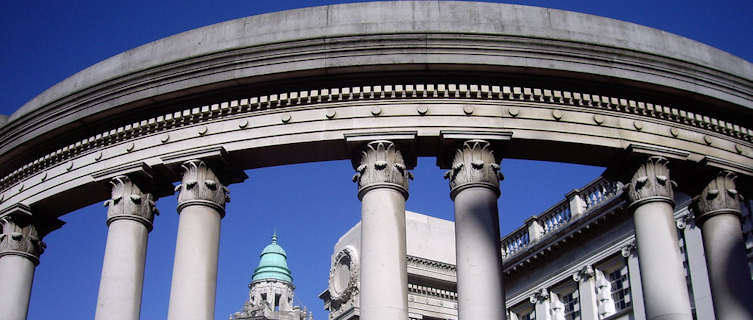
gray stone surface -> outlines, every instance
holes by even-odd
[[[3,282],[3,288],[0,292],[0,315],[2,319],[13,320],[26,320],[27,316],[35,268],[35,263],[28,258],[16,255],[5,255],[0,258],[0,278]]]
[[[11,115],[9,124],[0,128],[0,136],[13,135],[12,140],[0,146],[0,152],[6,152],[31,138],[90,117],[104,115],[115,108],[144,106],[144,99],[164,101],[187,92],[200,93],[209,90],[282,76],[294,77],[301,71],[311,76],[352,70],[415,69],[417,64],[422,69],[442,70],[448,65],[470,69],[480,65],[532,70],[546,64],[546,72],[559,70],[576,76],[581,73],[613,80],[624,79],[705,95],[736,104],[748,112],[753,105],[753,92],[750,88],[753,77],[753,64],[703,44],[658,30],[610,19],[566,11],[522,6],[466,2],[406,2],[363,3],[307,8],[238,19],[186,32],[133,49],[92,66],[42,93]],[[348,44],[339,40],[345,36],[351,39],[361,37],[363,46],[350,54],[339,50],[337,55],[330,52]],[[448,41],[460,49],[452,52],[433,50],[434,46],[445,48]],[[251,62],[241,57],[257,57],[261,54],[276,59]],[[402,47],[398,52],[385,49],[385,45]],[[224,56],[230,52],[237,58],[229,62]],[[303,60],[295,52],[307,52]],[[516,48],[514,55],[509,53],[511,46]],[[290,43],[283,47],[271,44]],[[569,60],[561,59],[562,55],[570,56]],[[560,52],[552,53],[553,48],[559,48]]]
[[[109,226],[96,309],[95,320],[138,320],[140,316],[144,272],[146,257],[148,230],[143,223],[131,220],[119,220],[112,222]]]

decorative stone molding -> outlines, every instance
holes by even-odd
[[[351,247],[346,247],[338,253],[334,260],[329,273],[329,293],[332,301],[336,303],[345,303],[358,293],[359,289],[359,274],[360,266],[358,260],[358,255],[355,249]]]
[[[544,288],[539,288],[541,289],[536,290],[529,298],[530,303],[534,304],[543,302],[548,300],[549,298],[549,294],[548,290]]]
[[[638,168],[632,177],[630,183],[626,185],[627,193],[630,203],[629,208],[633,208],[645,203],[659,201],[667,202],[674,205],[674,198],[673,189],[675,182],[670,180],[668,164],[669,160],[663,157],[655,156],[651,156]]]
[[[549,311],[551,315],[551,320],[565,320],[565,305],[561,301],[558,295],[553,292],[550,292],[550,309]]]
[[[179,192],[177,209],[179,213],[185,207],[191,205],[202,205],[211,207],[217,210],[223,217],[225,213],[225,203],[230,201],[228,188],[221,183],[213,170],[202,160],[190,160],[182,163],[183,174],[182,183],[175,187],[175,191]]]
[[[143,192],[128,176],[122,175],[109,180],[112,187],[112,195],[111,199],[104,202],[104,206],[108,206],[107,219],[107,223],[108,227],[114,221],[123,219],[137,221],[143,223],[151,232],[154,215],[159,213],[155,205],[155,197],[150,193]]]
[[[55,220],[48,223],[40,223],[32,214],[29,207],[21,204],[18,204],[1,214],[0,223],[0,228],[2,232],[0,235],[0,257],[8,255],[16,255],[28,258],[37,266],[39,263],[39,258],[46,248],[46,244],[42,240],[43,236],[53,230],[62,226],[63,222],[59,220]]]
[[[416,267],[417,268],[431,270],[437,272],[448,272],[446,273],[456,274],[456,266],[454,265],[441,262],[413,256],[408,255],[406,258],[408,266]]]
[[[352,180],[358,184],[358,196],[360,200],[365,193],[375,188],[390,188],[400,191],[407,200],[408,196],[409,180],[413,180],[413,174],[409,172],[406,166],[402,155],[393,142],[385,140],[376,140],[366,144],[360,158],[360,164],[356,169],[357,173],[353,176]]]
[[[583,281],[587,281],[589,279],[593,278],[595,274],[594,270],[591,265],[586,265],[577,271],[572,275],[572,279],[577,282]]]
[[[617,312],[616,311],[615,304],[611,294],[612,290],[610,281],[606,277],[602,271],[597,269],[595,270],[596,278],[596,289],[597,301],[598,313],[601,320]]]
[[[709,218],[721,214],[732,214],[742,219],[740,204],[742,197],[738,192],[735,183],[736,175],[729,171],[722,170],[704,187],[700,194],[693,199],[694,203],[696,221],[699,225]]]
[[[313,104],[332,101],[355,101],[371,99],[420,99],[431,98],[460,99],[470,98],[475,99],[527,101],[593,109],[601,109],[665,121],[669,121],[701,130],[707,130],[732,138],[749,142],[753,141],[753,130],[704,115],[685,111],[681,108],[665,106],[624,98],[557,90],[478,84],[462,85],[432,84],[417,84],[415,85],[395,85],[393,90],[383,95],[382,88],[390,85],[363,86],[287,92],[227,101],[220,101],[214,104],[194,107],[178,112],[165,114],[106,131],[61,148],[17,168],[0,179],[0,191],[6,191],[17,182],[69,159],[85,154],[90,150],[120,143],[146,135],[160,133],[162,143],[167,143],[170,139],[169,131],[182,127],[231,115],[244,115],[265,108],[271,108]],[[750,149],[737,143],[734,148],[738,154]],[[517,108],[510,107],[507,111],[514,117],[520,113]],[[290,115],[281,115],[283,123],[290,122]],[[530,94],[525,96],[519,92],[530,92],[541,91],[541,95]],[[457,87],[453,92],[447,91],[450,86]],[[676,136],[680,133],[676,129],[672,136]],[[595,114],[600,120],[604,115]],[[368,94],[377,92],[379,95]]]
[[[444,177],[449,180],[451,191],[451,197],[453,200],[459,192],[470,187],[485,187],[494,190],[498,197],[500,193],[499,186],[499,181],[504,178],[500,171],[500,166],[496,162],[490,143],[484,140],[469,140],[464,142],[461,148],[457,149],[453,159],[451,169],[445,173]]]
[[[622,256],[626,258],[631,256],[632,255],[636,254],[637,246],[637,242],[633,239],[628,243],[621,248],[620,251]]]

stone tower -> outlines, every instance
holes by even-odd
[[[313,320],[311,314],[304,308],[293,306],[294,290],[295,288],[291,273],[287,266],[287,256],[285,251],[277,242],[279,237],[274,233],[270,244],[265,247],[260,255],[260,261],[258,266],[254,271],[249,288],[249,298],[240,311],[233,314],[229,319],[233,320]]]

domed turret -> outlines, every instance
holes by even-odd
[[[264,248],[260,256],[260,261],[258,266],[254,271],[252,278],[252,282],[268,279],[274,279],[290,283],[292,284],[292,277],[287,265],[287,258],[285,250],[280,246],[277,243],[278,238],[276,232],[272,235],[272,242]]]
[[[240,311],[235,313],[231,316],[231,320],[312,320],[312,315],[305,309],[293,305],[294,289],[291,273],[287,265],[287,256],[285,250],[277,243],[278,237],[275,231],[271,243],[264,248],[260,255],[260,261],[258,267],[254,271],[249,288],[249,299]]]

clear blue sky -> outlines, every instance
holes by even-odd
[[[4,47],[0,54],[0,113],[9,114],[42,91],[69,76],[99,61],[145,43],[198,27],[245,16],[294,8],[345,2],[341,1],[104,1],[35,1],[3,1],[0,5],[0,42]],[[312,308],[316,319],[327,319],[317,295],[326,288],[331,250],[338,237],[360,219],[360,206],[351,177],[350,162],[340,161],[248,170],[249,179],[245,184],[230,186],[232,199],[223,222],[217,293],[216,319],[223,319],[240,308],[246,299],[251,272],[258,262],[258,253],[268,242],[274,227],[279,232],[281,244],[287,251],[296,286],[297,303]],[[48,250],[42,257],[35,277],[29,319],[93,319],[106,236],[105,207],[94,205],[62,217],[68,224],[47,237]],[[753,1],[654,1],[518,1],[514,3],[552,7],[616,18],[661,29],[700,41],[753,61]],[[527,217],[540,212],[562,198],[567,191],[583,185],[600,174],[603,168],[505,159],[501,165],[505,176],[500,203],[503,234],[513,230]],[[141,319],[164,319],[167,312],[172,264],[178,217],[175,196],[158,200],[160,212],[149,241]],[[433,159],[419,160],[407,206],[410,210],[452,220],[452,204],[448,196],[448,187]]]

